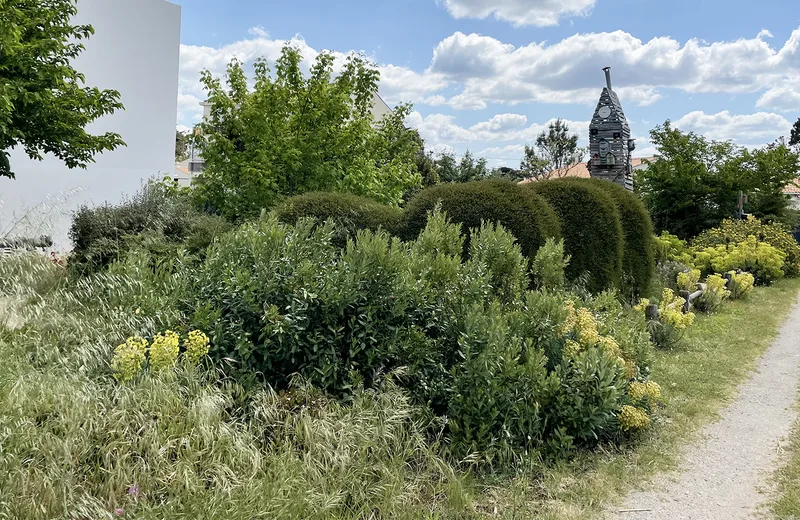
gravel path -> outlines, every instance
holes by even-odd
[[[667,474],[657,478],[651,491],[636,492],[628,497],[621,509],[641,509],[650,511],[619,512],[609,516],[616,519],[647,520],[677,520],[681,519],[728,520],[758,518],[758,507],[767,500],[765,493],[770,475],[779,464],[780,442],[790,431],[796,417],[794,405],[800,380],[800,299],[780,329],[779,335],[760,361],[751,379],[740,387],[738,396],[721,414],[721,420],[704,428],[700,440],[688,447],[679,472]]]

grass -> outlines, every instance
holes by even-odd
[[[381,390],[358,392],[346,406],[299,387],[291,397],[265,389],[247,400],[248,413],[242,413],[242,388],[220,379],[214,371],[187,367],[165,375],[144,375],[133,384],[118,384],[109,373],[108,363],[114,346],[132,332],[149,336],[162,325],[138,312],[123,313],[109,301],[135,295],[138,287],[110,274],[65,290],[65,275],[45,260],[0,261],[0,519],[73,518],[110,518],[351,519],[375,518],[374,511],[391,511],[393,519],[458,519],[471,515],[470,498],[464,481],[437,453],[407,396],[388,383]]]
[[[694,439],[700,427],[714,420],[740,383],[744,382],[760,356],[769,346],[800,291],[800,279],[786,279],[766,288],[758,288],[745,300],[727,303],[718,314],[701,315],[685,337],[686,348],[657,352],[652,377],[663,386],[665,401],[658,424],[632,446],[618,448],[606,446],[593,453],[584,453],[571,462],[544,469],[534,476],[521,476],[487,488],[487,506],[504,518],[539,518],[557,520],[590,518],[621,504],[622,498],[633,489],[646,486],[650,478],[657,473],[675,469],[682,447]],[[784,472],[783,479],[789,486],[779,506],[786,510],[800,511],[800,432],[794,444],[795,452],[792,463]]]
[[[776,520],[795,520],[800,518],[800,420],[795,425],[789,439],[789,444],[785,448],[785,463],[776,473],[774,480],[776,487],[776,493],[771,505],[773,515]],[[800,402],[795,406],[800,407]]]

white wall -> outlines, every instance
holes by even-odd
[[[34,212],[26,225],[18,226],[17,232],[26,235],[52,234],[58,250],[70,249],[67,235],[72,211],[83,203],[117,202],[125,195],[133,194],[149,177],[173,173],[180,41],[180,7],[164,0],[79,0],[75,23],[91,23],[96,33],[86,44],[86,51],[73,63],[76,69],[84,73],[89,86],[120,91],[124,110],[96,121],[88,129],[91,133],[118,132],[128,146],[96,156],[96,163],[90,164],[86,170],[70,170],[54,157],[46,157],[43,162],[32,161],[19,149],[12,151],[10,160],[17,179],[0,178],[0,234],[29,209],[44,203],[52,208]],[[53,204],[54,199],[64,198],[68,193],[66,204]],[[62,206],[56,216],[53,206]]]

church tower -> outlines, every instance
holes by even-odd
[[[612,90],[610,68],[605,66],[606,86],[602,92],[596,109],[590,125],[589,148],[590,153],[589,164],[589,171],[592,178],[599,178],[618,183],[629,190],[633,190],[633,182],[631,158],[631,153],[635,147],[635,143],[630,137],[630,129],[617,94]]]

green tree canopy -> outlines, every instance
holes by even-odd
[[[775,220],[782,218],[787,209],[788,202],[782,192],[787,183],[796,178],[800,169],[797,155],[781,140],[762,148],[751,151],[728,142],[713,141],[692,132],[686,133],[674,128],[668,120],[651,131],[650,139],[657,149],[656,157],[645,170],[638,171],[635,186],[642,196],[658,231],[666,230],[683,238],[694,237],[704,230],[718,225],[723,219],[732,217],[737,209],[739,191],[749,195],[751,199],[746,211],[760,218]]]
[[[376,123],[370,113],[378,86],[379,74],[375,67],[356,54],[348,57],[338,75],[334,75],[334,56],[328,52],[319,53],[307,76],[301,69],[302,57],[300,51],[287,45],[283,49],[273,74],[264,58],[254,64],[254,87],[250,89],[242,64],[235,60],[229,64],[225,84],[206,70],[201,75],[212,108],[210,117],[202,125],[202,152],[206,167],[194,193],[206,207],[235,220],[258,214],[262,208],[270,207],[285,197],[313,191],[339,191],[352,193],[390,204],[398,204],[408,189],[421,183],[416,163],[420,140],[403,125],[411,106],[400,105]]]
[[[76,0],[0,0],[0,176],[15,177],[9,159],[9,148],[22,146],[30,158],[42,161],[44,153],[51,153],[63,161],[69,168],[86,167],[96,153],[114,149],[124,143],[118,134],[91,135],[84,130],[87,125],[102,116],[123,108],[119,92],[85,86],[85,76],[74,69],[70,63],[85,49],[81,41],[88,39],[94,32],[90,25],[71,25],[71,19],[77,13]]]
[[[486,158],[476,158],[468,149],[459,161],[454,153],[446,151],[439,154],[435,161],[441,182],[468,182],[483,179],[489,177],[489,172]]]
[[[560,118],[549,124],[547,132],[540,132],[533,147],[525,145],[525,153],[520,165],[521,176],[525,178],[542,179],[567,176],[570,169],[583,160],[587,150],[578,146],[578,134],[570,134],[568,125]]]
[[[800,145],[800,119],[799,117],[792,127],[789,139],[789,146],[795,146]]]

